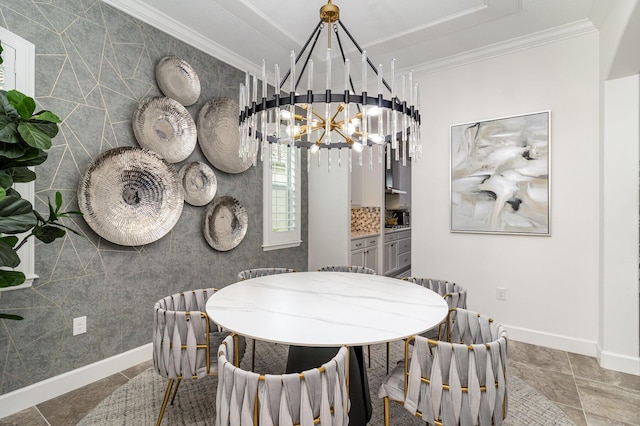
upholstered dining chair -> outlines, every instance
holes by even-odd
[[[241,281],[253,278],[264,276],[280,274],[285,273],[293,273],[298,271],[290,268],[278,267],[272,267],[270,268],[258,268],[243,270],[238,273],[238,281]],[[252,356],[251,361],[251,371],[254,371],[255,361],[255,350],[256,344],[255,339],[252,339],[251,344],[252,351],[251,352]]]
[[[455,283],[444,280],[429,278],[405,277],[403,280],[409,281],[427,288],[437,293],[445,299],[450,309],[457,308],[467,309],[467,290],[463,287]],[[443,322],[437,327],[420,334],[424,337],[435,340],[439,339],[441,330],[445,323]]]
[[[376,271],[370,268],[362,266],[345,266],[331,265],[327,265],[317,269],[321,272],[341,272],[360,273],[376,275]]]
[[[437,293],[444,298],[448,305],[449,309],[456,308],[467,309],[467,292],[465,288],[455,283],[437,279],[412,277],[404,277],[402,279],[425,287]],[[435,340],[439,340],[441,330],[445,322],[436,327],[421,334],[422,337]],[[389,347],[390,343],[387,343],[387,375],[389,372]]]
[[[378,396],[384,399],[384,425],[389,426],[389,400],[398,402],[406,409],[429,424],[456,425],[500,425],[507,414],[507,334],[504,328],[485,315],[463,309],[452,309],[449,313],[445,327],[449,341],[427,339],[417,335],[413,346],[408,340],[405,344],[405,359],[383,380]],[[410,359],[408,354],[414,346]]]
[[[217,291],[215,288],[206,288],[179,293],[163,298],[154,305],[153,363],[155,371],[161,376],[169,379],[156,425],[160,425],[174,384],[175,388],[171,402],[175,399],[181,380],[194,380],[217,374],[217,349],[224,338],[230,334],[219,329],[209,318],[205,309],[207,299]],[[233,355],[234,361],[238,366],[244,352],[245,341],[241,337],[236,346],[238,350]]]
[[[455,283],[444,280],[428,278],[406,277],[403,280],[409,281],[427,288],[437,293],[445,299],[450,309],[457,308],[467,309],[467,292],[465,288]],[[423,337],[430,338],[436,340],[438,339],[440,330],[444,324],[444,321],[439,327],[428,331],[422,334]]]
[[[228,360],[235,350],[233,336],[228,336],[221,344],[218,351],[218,370],[219,374],[216,398],[216,426],[255,425],[290,425],[311,426],[315,424],[340,426],[348,424],[348,416],[349,400],[347,388],[348,378],[348,347],[341,347],[332,359],[318,367],[302,372],[278,375],[274,374],[260,374],[241,369]]]
[[[274,267],[270,268],[258,268],[243,270],[238,273],[238,280],[240,281],[258,277],[277,274],[297,272],[297,270],[289,268],[279,267]]]

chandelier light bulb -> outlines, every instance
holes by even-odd
[[[369,137],[370,140],[374,143],[379,145],[385,142],[384,138],[381,135],[377,134],[370,134]]]
[[[377,106],[372,106],[367,110],[367,114],[369,117],[374,116],[380,116],[382,113],[382,109],[381,109]]]
[[[290,111],[286,110],[281,110],[280,113],[280,119],[283,120],[287,121],[291,120],[292,117]]]

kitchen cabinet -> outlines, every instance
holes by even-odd
[[[377,248],[379,236],[371,236],[351,239],[351,265],[356,266],[362,266],[370,268],[377,272],[378,254],[378,248]]]
[[[397,269],[397,243],[398,245],[397,237],[397,233],[392,233],[394,234],[385,235],[385,240],[383,258],[383,274],[385,275],[389,274]]]
[[[411,266],[411,232],[409,228],[404,230],[398,231],[394,230],[390,232],[386,232],[384,236],[383,269],[383,275],[393,275]]]

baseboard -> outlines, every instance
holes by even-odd
[[[147,361],[152,358],[152,343],[145,345],[97,362],[13,391],[6,394],[0,395],[0,419],[89,384],[102,379],[126,369]]]
[[[626,355],[622,355],[601,350],[600,345],[597,348],[597,357],[601,366],[604,368],[610,369],[626,373],[640,376],[640,357],[634,357]]]
[[[578,339],[568,336],[542,332],[524,328],[505,325],[509,338],[518,341],[584,355],[596,357],[601,367],[612,370],[623,372],[640,376],[640,357],[636,357],[603,351],[601,350],[596,341],[591,341],[582,339]]]
[[[535,330],[503,324],[507,330],[509,339],[522,342],[551,348],[594,357],[598,356],[596,351],[597,342],[563,335],[542,332],[538,330]]]

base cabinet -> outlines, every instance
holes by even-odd
[[[384,244],[384,261],[383,274],[387,274],[397,269],[397,240],[392,242],[388,242]]]
[[[383,275],[391,275],[396,272],[405,269],[411,265],[411,230],[404,230],[385,234],[384,239],[383,268]]]
[[[361,266],[370,268],[378,272],[377,267],[378,252],[377,245],[379,236],[374,236],[372,237],[356,238],[351,240],[351,265],[356,266]]]

